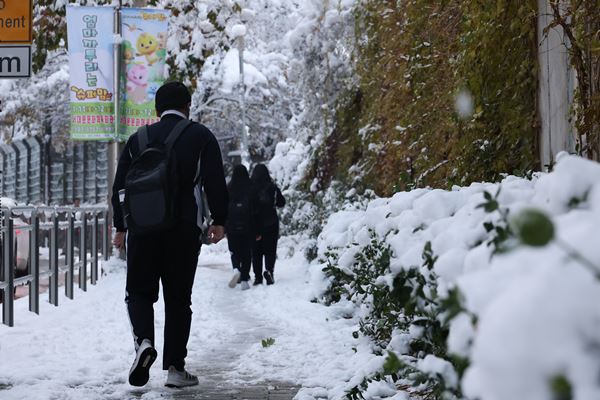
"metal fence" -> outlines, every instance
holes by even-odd
[[[107,173],[108,165],[108,144],[104,142],[67,142],[60,152],[53,148],[49,143],[36,136],[8,144],[0,144],[0,194],[22,203],[35,204],[68,205],[78,199],[83,203],[93,204],[106,202],[108,191]]]
[[[75,279],[78,278],[78,286],[82,291],[87,291],[87,283],[96,284],[99,276],[99,256],[108,261],[109,253],[109,228],[107,207],[13,207],[1,209],[2,228],[0,282],[0,293],[2,297],[2,322],[10,327],[14,325],[15,287],[28,285],[29,293],[29,311],[39,314],[40,284],[41,279],[48,279],[49,303],[59,306],[59,281],[64,277],[65,296],[70,299],[74,298]],[[15,240],[17,232],[21,235],[26,234],[27,243],[25,269],[25,273],[17,274],[17,252],[24,241]],[[48,242],[48,269],[41,268],[40,248],[44,242]],[[60,258],[61,252],[65,259]]]

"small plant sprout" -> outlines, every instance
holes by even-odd
[[[275,344],[275,339],[273,338],[265,338],[267,339],[263,339],[261,342],[263,348],[267,348]]]

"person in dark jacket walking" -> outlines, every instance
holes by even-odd
[[[252,205],[256,223],[256,235],[252,252],[252,258],[253,270],[255,277],[254,285],[262,284],[263,276],[269,286],[274,283],[274,268],[276,259],[277,245],[279,234],[279,219],[277,214],[276,207],[280,208],[285,205],[285,200],[280,190],[272,180],[266,166],[262,164],[258,164],[254,168],[251,181],[252,187]],[[264,257],[265,269],[263,274],[263,259]]]
[[[248,171],[244,165],[236,165],[233,170],[231,179],[228,186],[229,200],[228,219],[226,225],[226,233],[233,267],[235,272],[229,283],[230,288],[234,288],[237,284],[239,279],[241,285],[241,289],[246,290],[250,288],[249,284],[251,263],[252,245],[255,238],[253,215],[250,198],[250,179]]]
[[[223,238],[227,211],[228,197],[220,149],[216,138],[205,126],[192,122],[183,131],[173,145],[178,191],[172,194],[175,207],[175,225],[167,230],[149,233],[130,232],[127,236],[127,257],[126,302],[133,333],[136,357],[129,373],[129,384],[136,386],[144,386],[149,378],[149,370],[157,355],[155,344],[153,304],[159,299],[159,280],[162,284],[165,309],[164,345],[162,368],[168,371],[166,386],[175,387],[198,385],[198,378],[185,371],[185,361],[191,324],[191,294],[200,248],[200,209],[196,194],[201,187],[205,190],[213,221],[208,230],[209,240],[214,244]],[[155,105],[160,121],[147,128],[147,148],[161,146],[177,125],[189,118],[191,97],[187,88],[180,82],[168,82],[156,92]],[[125,248],[126,221],[131,216],[124,216],[118,192],[125,188],[126,178],[132,164],[140,154],[139,131],[130,137],[119,159],[111,200],[114,214],[114,225],[117,231],[114,240],[115,247]]]

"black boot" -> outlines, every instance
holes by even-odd
[[[267,285],[271,285],[274,284],[274,279],[272,274],[270,271],[266,270],[267,271],[264,271],[263,275],[267,283]]]

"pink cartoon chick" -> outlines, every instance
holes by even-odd
[[[148,70],[146,66],[139,64],[135,64],[127,73],[127,91],[128,99],[137,104],[145,103],[146,98],[146,92],[148,84]]]

